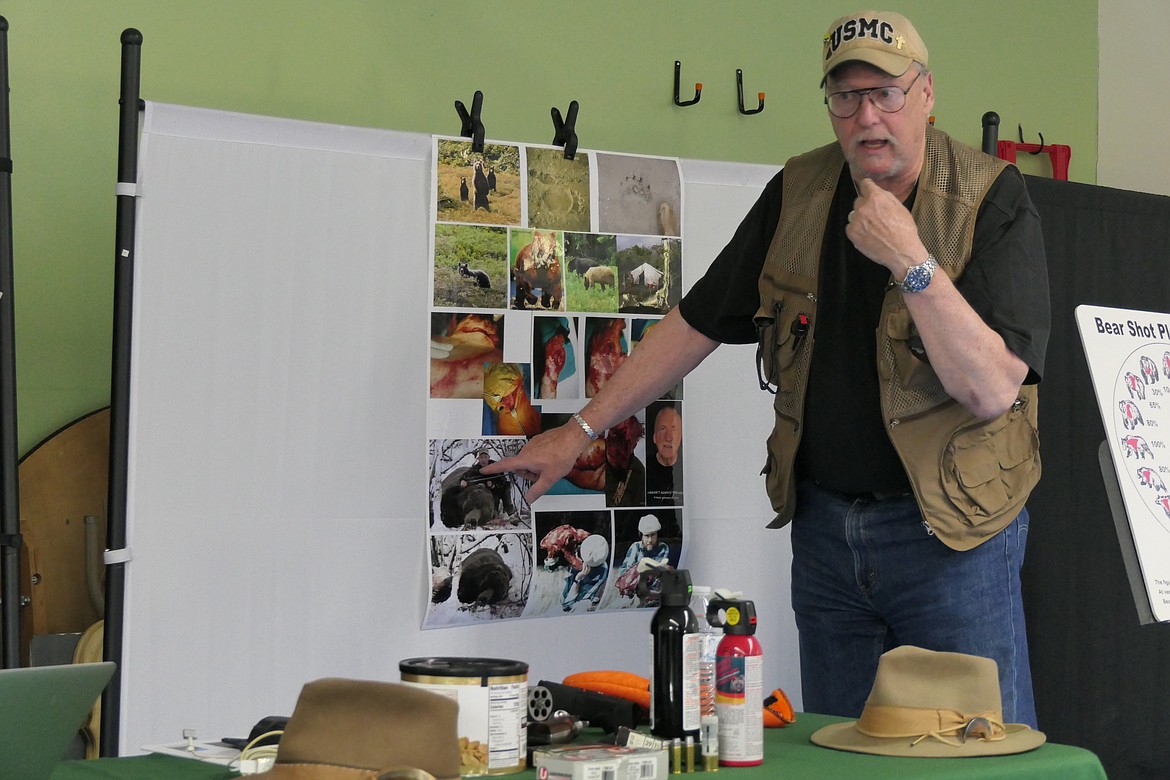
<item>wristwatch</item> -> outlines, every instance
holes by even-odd
[[[937,267],[937,263],[934,257],[928,253],[927,259],[922,263],[911,266],[908,270],[905,278],[897,284],[904,293],[915,293],[923,291],[930,283]]]

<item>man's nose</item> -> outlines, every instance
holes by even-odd
[[[881,113],[871,98],[870,93],[862,96],[860,104],[854,118],[861,126],[871,126],[876,123]]]

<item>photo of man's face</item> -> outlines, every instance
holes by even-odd
[[[681,417],[677,409],[672,406],[662,407],[655,418],[653,435],[652,439],[655,445],[657,461],[664,466],[673,466],[678,460],[682,439]]]

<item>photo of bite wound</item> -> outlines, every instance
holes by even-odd
[[[540,412],[532,405],[528,390],[530,379],[530,368],[529,364],[504,363],[486,365],[483,381],[482,396],[485,406],[484,435],[522,435],[530,438],[541,432]]]
[[[590,443],[579,455],[568,473],[549,488],[547,495],[579,495],[600,494],[604,492],[605,484],[605,438],[598,438]],[[572,415],[564,413],[542,413],[541,422],[543,430],[550,430],[570,422]]]
[[[568,399],[580,397],[580,384],[576,353],[578,319],[573,317],[535,316],[533,324],[533,353],[532,364],[537,374],[537,379],[533,385],[534,397],[540,399]]]
[[[484,363],[501,363],[505,322],[502,315],[482,312],[457,312],[453,313],[431,313],[429,382],[431,398],[482,398],[484,386]]]
[[[586,317],[586,398],[592,398],[617,370],[625,360],[629,352],[625,334],[626,322],[625,318]]]

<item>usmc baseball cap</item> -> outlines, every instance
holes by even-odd
[[[902,76],[916,60],[924,66],[928,65],[928,51],[921,37],[908,19],[898,13],[882,11],[863,11],[842,17],[831,23],[823,41],[823,73],[825,77],[837,66],[849,61],[860,61],[872,65],[893,76]]]

